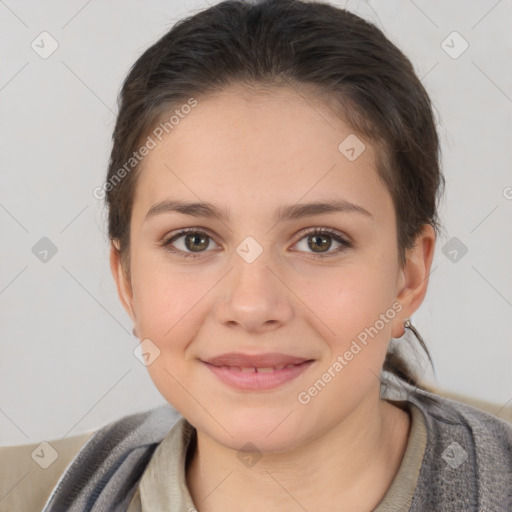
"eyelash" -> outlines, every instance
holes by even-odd
[[[342,246],[336,250],[324,253],[310,253],[313,258],[324,259],[343,252],[348,249],[353,247],[353,244],[340,236],[337,232],[328,228],[315,228],[307,232],[303,233],[303,235],[296,243],[311,235],[327,235]],[[214,238],[204,231],[196,228],[188,228],[179,231],[171,237],[164,240],[162,243],[166,250],[185,259],[190,258],[195,259],[201,256],[202,252],[196,253],[185,252],[175,248],[170,244],[185,235],[190,234],[198,234],[205,235],[210,239]]]

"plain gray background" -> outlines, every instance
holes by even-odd
[[[91,192],[105,180],[118,91],[128,70],[138,56],[182,17],[207,7],[207,1],[79,1],[23,2],[7,0],[0,2],[0,103],[1,135],[0,211],[1,239],[0,294],[0,445],[33,443],[88,432],[118,417],[165,403],[144,367],[132,353],[139,341],[131,334],[132,326],[117,297],[109,267],[105,209]],[[511,35],[512,1],[381,0],[366,2],[330,2],[353,11],[377,24],[409,57],[435,104],[443,150],[443,166],[447,184],[441,214],[447,235],[438,240],[427,298],[412,320],[428,344],[436,365],[437,381],[429,370],[426,377],[438,386],[504,405],[512,399],[512,244],[511,229],[512,197],[511,151],[512,115]],[[43,237],[49,238],[58,251],[44,262],[36,256]],[[55,52],[43,59],[39,53],[51,50],[51,37],[59,44]]]

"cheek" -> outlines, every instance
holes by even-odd
[[[392,273],[376,265],[365,264],[355,265],[332,274],[328,280],[317,279],[313,281],[316,286],[309,289],[307,302],[316,315],[310,318],[316,318],[314,329],[321,333],[329,351],[329,356],[303,389],[300,396],[301,404],[308,403],[306,410],[322,410],[332,408],[333,403],[338,404],[337,414],[344,415],[354,408],[377,386],[391,334],[391,326],[396,314],[394,303]]]
[[[133,283],[134,301],[140,340],[149,339],[159,349],[159,355],[147,366],[147,370],[156,387],[167,401],[182,414],[190,411],[190,395],[182,390],[191,388],[189,373],[191,363],[188,349],[200,335],[200,329],[211,306],[206,299],[205,294],[214,283],[210,284],[206,281],[193,278],[190,273],[171,272],[156,265],[147,265],[145,269],[140,268],[135,274]],[[190,390],[195,397],[199,392]]]
[[[317,318],[317,322],[333,350],[345,350],[347,345],[361,333],[364,340],[364,333],[377,323],[380,338],[388,342],[391,331],[391,321],[395,311],[391,308],[395,299],[395,284],[392,277],[393,273],[387,263],[382,263],[378,260],[368,260],[344,266],[326,273],[324,269],[309,276],[308,280],[299,283],[300,297]],[[384,324],[381,320],[381,315],[385,315]]]
[[[135,254],[132,263],[133,306],[135,310],[140,337],[149,338],[163,349],[175,344],[183,340],[183,335],[178,335],[188,323],[189,318],[196,318],[201,305],[201,299],[211,286],[208,279],[199,278],[192,268],[184,270],[170,267],[162,258],[152,258],[150,254]]]

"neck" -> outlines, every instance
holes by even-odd
[[[349,510],[353,512],[373,510],[385,495],[398,471],[407,445],[410,426],[410,414],[378,398],[373,397],[360,405],[342,422],[326,432],[322,436],[285,453],[265,454],[254,466],[246,467],[240,463],[236,451],[221,445],[203,433],[197,430],[197,444],[187,469],[186,479],[191,496],[199,512],[234,511],[240,512],[256,510],[278,511],[295,510]]]

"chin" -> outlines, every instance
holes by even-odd
[[[296,425],[297,418],[291,418],[292,414],[287,419],[287,414],[283,414],[283,409],[271,414],[269,411],[265,414],[260,411],[239,411],[229,414],[219,415],[224,419],[220,422],[227,432],[215,422],[207,420],[206,428],[202,429],[203,422],[198,423],[199,428],[219,443],[236,451],[252,451],[248,443],[255,446],[261,453],[278,453],[288,451],[296,447],[301,441],[298,436],[304,436],[305,424]]]

